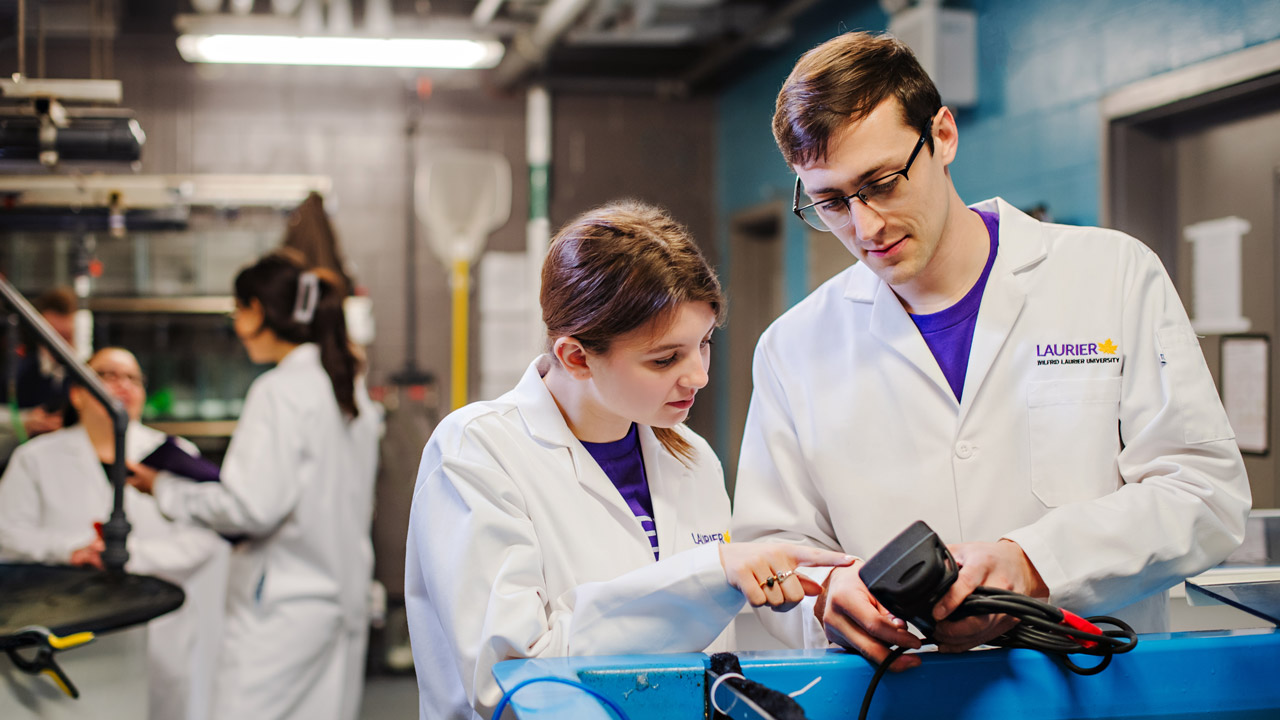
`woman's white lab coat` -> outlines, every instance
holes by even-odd
[[[761,338],[754,360],[754,385],[736,486],[734,533],[740,539],[768,538],[814,544],[868,557],[914,520],[923,519],[948,543],[1009,538],[1019,543],[1051,591],[1050,601],[1083,615],[1105,613],[1124,618],[1142,633],[1167,628],[1165,588],[1220,561],[1241,542],[1251,496],[1239,449],[1181,302],[1154,252],[1116,230],[1041,224],[998,199],[976,206],[999,214],[999,248],[978,315],[961,402],[957,401],[932,354],[892,289],[860,263],[839,274],[775,322]],[[810,613],[792,612],[783,617],[760,617],[782,637],[826,644]]]
[[[156,576],[181,585],[187,596],[182,607],[151,622],[148,627],[149,716],[155,720],[178,718],[201,720],[207,717],[221,640],[229,545],[213,531],[164,519],[153,498],[126,486],[123,504],[131,529],[127,542],[127,572]],[[72,552],[96,540],[95,522],[106,522],[114,505],[113,489],[84,427],[78,425],[39,436],[17,448],[0,484],[0,553],[5,559],[53,564],[68,564]],[[166,434],[134,422],[126,430],[125,458],[135,463],[165,442]],[[195,447],[181,439],[182,448],[195,455]]]
[[[267,720],[291,718],[352,720],[359,710],[368,622],[368,592],[372,575],[370,528],[380,420],[362,387],[357,387],[358,418],[348,421],[339,409],[316,346],[304,343],[252,384],[222,466],[221,483],[190,483],[169,479],[157,482],[153,490],[161,510],[170,517],[200,523],[225,534],[249,536],[233,552],[225,634],[215,716],[220,720]]]
[[[693,446],[694,458],[687,466],[663,449],[649,427],[640,428],[641,445],[655,516],[661,561],[655,563],[649,538],[615,486],[572,433],[542,380],[551,359],[545,356],[532,363],[515,389],[494,401],[474,403],[444,418],[424,449],[412,506],[406,568],[406,602],[419,688],[420,718],[460,720],[489,716],[502,694],[490,673],[494,663],[513,658],[643,652],[697,652],[709,648],[724,649],[733,641],[726,628],[744,603],[743,596],[728,583],[719,561],[718,543],[724,538],[731,515],[720,464],[704,440],[682,426],[677,429]]]

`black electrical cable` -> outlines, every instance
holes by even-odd
[[[884,674],[892,663],[908,649],[904,646],[894,646],[887,657],[878,666],[872,678],[864,695],[864,699],[859,714],[859,720],[865,720],[867,716],[874,692]]]
[[[1119,619],[1107,616],[1093,616],[1083,619],[1092,625],[1103,624],[1113,626],[1118,629],[1094,632],[1067,624],[1067,614],[1056,606],[1013,592],[978,586],[947,619],[951,621],[980,615],[1001,614],[1016,618],[1019,622],[1015,627],[985,644],[1001,647],[1033,649],[1057,657],[1070,672],[1085,676],[1099,673],[1109,665],[1114,655],[1128,652],[1136,646],[1137,634],[1129,625]],[[878,665],[865,693],[858,720],[866,720],[874,692],[884,674],[892,663],[905,652],[907,648],[894,646],[885,660]],[[1103,658],[1097,665],[1082,668],[1069,658],[1073,654],[1094,656]]]

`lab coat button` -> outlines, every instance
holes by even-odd
[[[974,447],[966,442],[958,442],[955,447],[955,454],[961,459],[969,459],[973,454]]]

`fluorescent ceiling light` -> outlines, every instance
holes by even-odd
[[[431,68],[490,68],[496,66],[504,53],[501,42],[462,39],[378,38],[214,34],[210,35],[182,35],[176,40],[182,58],[190,62],[290,65]]]

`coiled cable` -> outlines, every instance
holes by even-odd
[[[1110,664],[1113,656],[1131,651],[1137,645],[1137,634],[1129,625],[1119,619],[1107,616],[1080,617],[1050,604],[1014,592],[978,586],[947,619],[948,621],[989,614],[1002,614],[1018,619],[1019,623],[1007,632],[985,644],[1001,647],[1033,649],[1055,657],[1071,672],[1084,676],[1100,673]],[[878,665],[865,693],[858,720],[866,720],[874,692],[888,668],[908,648],[895,646],[884,660]],[[1086,655],[1103,658],[1097,665],[1079,666],[1069,655]],[[1115,626],[1116,630],[1102,630],[1098,624]]]

